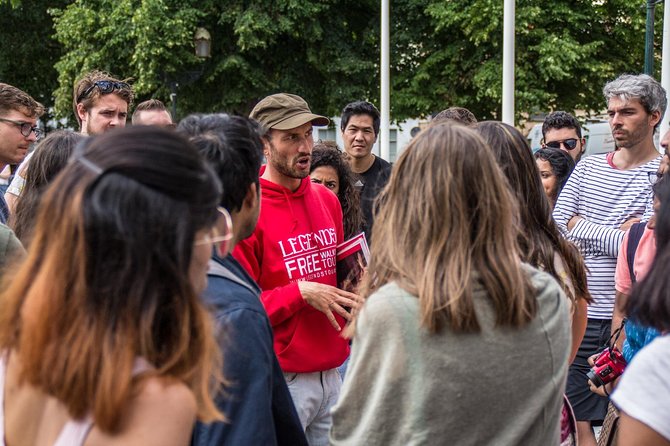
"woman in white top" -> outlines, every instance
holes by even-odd
[[[72,159],[44,196],[26,261],[4,283],[0,313],[1,382],[0,441],[7,445],[189,445],[193,421],[222,419],[211,398],[211,390],[220,380],[216,379],[218,356],[209,316],[197,297],[204,288],[213,239],[225,228],[217,207],[221,193],[218,181],[188,142],[170,131],[136,126],[88,139],[75,149]]]

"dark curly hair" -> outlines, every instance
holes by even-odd
[[[343,216],[344,238],[348,239],[361,232],[364,220],[360,205],[360,197],[359,192],[354,185],[354,177],[347,162],[344,160],[343,155],[334,141],[319,141],[314,144],[310,169],[310,173],[317,168],[323,166],[329,166],[335,169],[337,173],[339,181],[339,187],[338,198],[342,208]]]
[[[575,163],[571,156],[563,150],[547,148],[542,148],[537,150],[534,154],[535,159],[540,159],[549,163],[553,172],[557,179],[557,187],[550,199],[555,203],[556,199],[567,182],[571,174],[575,167]]]
[[[555,111],[546,116],[542,126],[542,134],[545,139],[547,130],[555,129],[570,128],[576,131],[578,138],[582,138],[582,130],[579,121],[570,113],[563,111]]]

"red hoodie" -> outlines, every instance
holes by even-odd
[[[261,300],[268,314],[274,333],[274,349],[283,371],[303,373],[328,370],[341,365],[349,354],[348,342],[333,328],[325,315],[305,302],[296,283],[303,280],[337,286],[335,257],[336,246],[343,241],[343,232],[341,207],[335,194],[319,184],[312,184],[310,178],[306,176],[295,193],[284,187],[261,178],[261,212],[253,235],[237,244],[232,254],[257,282],[262,289]],[[336,320],[344,327],[345,320],[335,313]]]

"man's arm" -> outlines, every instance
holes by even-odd
[[[272,345],[272,334],[265,315],[249,309],[236,309],[223,314],[219,319],[220,334],[217,340],[224,356],[224,377],[229,383],[216,399],[217,405],[227,418],[229,423],[198,424],[194,432],[193,444],[197,446],[218,444],[243,445],[277,445],[275,421],[273,412],[274,380],[283,376],[273,376],[273,369],[278,367]],[[296,426],[281,426],[284,431],[288,430],[294,433],[293,444],[307,444],[297,414],[294,420],[286,416],[284,422],[295,421]],[[289,412],[293,407],[284,408]]]
[[[617,257],[623,239],[626,232],[620,229],[593,223],[583,218],[578,217],[568,234],[571,240],[578,240],[581,246],[590,253],[597,252],[613,257]],[[623,228],[629,227],[629,225],[640,220],[636,218],[625,222]]]
[[[349,321],[351,313],[344,308],[347,307],[355,309],[359,306],[360,298],[356,295],[332,286],[315,282],[300,281],[261,292],[261,299],[273,327],[282,323],[294,315],[306,305],[310,305],[325,314],[333,327],[339,331],[341,328],[334,315],[336,313]],[[239,243],[232,254],[258,284],[260,277],[260,266],[259,259],[263,256],[258,249],[258,242],[254,235]]]
[[[559,229],[565,237],[569,233],[568,224],[572,217],[579,214],[580,188],[581,178],[583,174],[581,168],[583,163],[578,163],[558,197],[553,213],[554,219]]]
[[[556,223],[563,235],[575,243],[582,253],[598,253],[610,256],[616,257],[627,227],[638,219],[628,221],[620,228],[614,228],[589,221],[579,214],[581,180],[584,175],[584,163],[579,163],[571,175],[560,194],[553,212],[553,216]]]
[[[281,286],[261,292],[261,299],[271,323],[273,327],[285,321],[305,306],[305,302],[296,283],[292,283],[284,286]],[[259,241],[254,233],[253,235],[238,243],[232,253],[235,258],[255,281],[260,284],[262,254]]]

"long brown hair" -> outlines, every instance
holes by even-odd
[[[73,418],[80,418],[90,413],[101,432],[112,433],[118,431],[126,405],[143,379],[150,376],[169,377],[183,382],[193,391],[198,405],[198,416],[204,420],[223,419],[210,397],[217,382],[214,376],[220,368],[212,322],[191,285],[188,274],[196,231],[209,227],[215,220],[220,187],[214,175],[187,141],[172,132],[150,127],[135,127],[115,131],[90,139],[44,195],[27,259],[14,277],[5,284],[0,311],[0,348],[18,356],[22,379],[63,403]],[[132,375],[133,363],[141,357],[156,368],[134,381]]]
[[[86,137],[79,133],[68,130],[61,130],[50,133],[44,140],[39,142],[32,157],[29,161],[26,169],[22,174],[25,179],[25,185],[20,195],[17,199],[14,213],[10,215],[9,224],[23,245],[27,248],[33,231],[37,212],[41,198],[48,186],[56,176],[66,165],[74,147]]]
[[[551,206],[544,192],[536,163],[526,140],[520,132],[512,126],[496,121],[486,121],[477,124],[476,130],[488,143],[497,162],[506,176],[507,181],[520,205],[520,224],[522,229],[517,236],[524,261],[551,274],[563,288],[570,299],[584,298],[589,303],[591,299],[587,284],[586,267],[577,247],[562,237],[552,217]],[[556,252],[560,256],[569,279],[573,286],[575,295],[556,269],[554,259]]]
[[[394,165],[389,182],[379,198],[380,208],[375,220],[372,239],[380,241],[373,245],[368,273],[361,292],[366,297],[383,285],[392,281],[419,299],[422,326],[435,333],[446,326],[457,332],[472,332],[480,329],[474,308],[473,294],[478,281],[482,284],[495,310],[497,325],[517,327],[527,323],[535,316],[537,305],[528,276],[522,268],[516,237],[517,207],[500,170],[492,159],[484,141],[473,131],[460,125],[446,122],[434,125],[420,133],[409,145]]]

